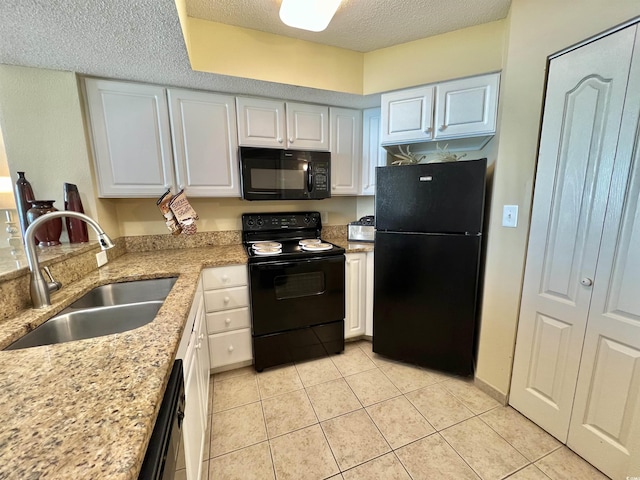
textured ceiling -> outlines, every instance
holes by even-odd
[[[280,0],[186,0],[188,16],[316,42],[362,52],[366,52],[505,18],[510,5],[510,0],[344,0],[326,30],[322,32],[310,32],[286,26],[279,19]]]
[[[185,47],[174,0],[0,0],[0,63],[78,72],[82,74],[197,89],[279,98],[355,108],[363,108],[379,105],[379,95],[362,96],[193,71]],[[473,23],[458,24],[459,19],[479,22],[480,12],[492,12],[496,19],[506,12],[508,0],[459,0],[437,1],[437,6],[429,8],[427,0],[346,0],[325,35],[340,38],[362,36],[361,43],[388,41],[397,35],[400,42],[407,40],[405,30],[413,32],[411,38],[420,38],[439,33],[447,28],[461,28]],[[247,12],[246,17],[259,25],[276,21],[260,15],[269,5],[277,18],[278,0],[201,0],[198,9],[209,3],[228,16],[215,19],[223,22]],[[436,22],[438,30],[428,30],[426,18],[441,18]],[[303,38],[302,31],[278,26],[288,30],[288,35]],[[501,8],[494,6],[497,1],[504,2]],[[446,22],[442,17],[457,17]],[[454,14],[456,8],[465,12]],[[197,8],[193,2],[189,8]]]

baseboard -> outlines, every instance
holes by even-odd
[[[477,377],[474,377],[474,385],[482,391],[488,395],[496,400],[504,406],[508,405],[508,394],[505,394],[498,390],[496,388]]]
[[[247,366],[249,366],[253,364],[253,360],[247,360],[245,361],[236,363],[228,365],[226,365],[210,369],[210,374],[220,373],[223,372],[240,368]]]

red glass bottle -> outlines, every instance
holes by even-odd
[[[88,235],[87,226],[85,222],[77,218],[65,217],[65,221],[70,243],[77,243],[88,242]],[[76,184],[64,183],[63,187],[64,199],[64,209],[81,213],[84,213],[84,211],[80,196]]]

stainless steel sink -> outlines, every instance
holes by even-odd
[[[163,303],[162,301],[147,302],[89,309],[65,313],[52,318],[34,330],[7,347],[6,350],[12,350],[45,345],[55,344],[112,334],[120,333],[140,327],[152,321]]]
[[[177,278],[166,278],[109,284],[91,290],[56,316],[50,319],[6,348],[5,351],[67,342],[129,331],[147,324],[153,320]]]
[[[178,278],[166,278],[135,281],[109,284],[95,288],[90,291],[82,297],[74,302],[65,309],[63,313],[74,310],[98,307],[128,304],[149,301],[163,301],[166,297]]]

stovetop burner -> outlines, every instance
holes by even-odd
[[[319,212],[295,212],[285,213],[242,214],[242,229],[243,241],[247,249],[250,263],[280,260],[312,258],[327,255],[340,255],[345,253],[344,248],[332,244],[321,239],[321,221]]]

